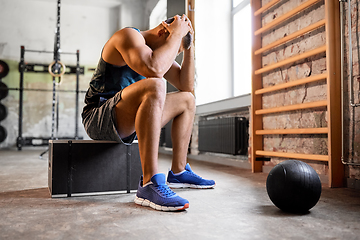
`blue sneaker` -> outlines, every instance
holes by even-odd
[[[196,174],[192,171],[189,164],[187,164],[185,168],[185,171],[179,175],[174,175],[172,171],[170,170],[168,175],[167,182],[168,186],[172,188],[200,188],[204,189],[208,188],[212,188],[216,185],[214,180],[207,180],[202,178]]]
[[[189,201],[179,196],[168,187],[165,182],[165,174],[158,173],[154,175],[151,179],[151,183],[143,187],[142,184],[142,177],[141,177],[138,188],[136,196],[134,202],[139,205],[146,206],[150,207],[156,210],[165,211],[178,211],[187,209],[189,206]]]

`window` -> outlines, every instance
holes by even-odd
[[[233,5],[232,3],[233,8],[237,7],[241,2],[245,2],[247,0],[233,0]]]
[[[251,92],[251,49],[252,45],[251,34],[251,11],[250,0],[195,0],[195,35],[196,79],[195,92],[197,105],[205,104],[241,95],[248,94]]]
[[[251,11],[250,0],[233,0],[232,18],[233,32],[233,52],[232,50],[233,58],[233,96],[236,96],[251,93],[251,49],[252,45],[251,30]]]
[[[231,18],[232,0],[195,0],[195,33],[196,82],[195,86],[196,104],[199,105],[226,99],[232,97],[232,86],[231,37],[232,28],[231,27]]]

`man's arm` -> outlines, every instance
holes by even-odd
[[[165,43],[154,50],[147,46],[145,40],[142,35],[135,30],[130,28],[123,29],[115,34],[109,43],[121,54],[124,60],[129,67],[140,74],[146,77],[157,77],[162,78],[167,71],[168,71],[177,55],[182,39],[188,29],[187,23],[178,16],[169,28],[169,35],[166,39]]]
[[[194,37],[192,37],[192,41],[189,49],[185,49],[184,52],[183,61],[181,67],[174,61],[171,67],[164,77],[174,86],[180,91],[184,91],[193,92],[194,90],[195,65],[194,54]],[[190,33],[194,36],[194,32],[191,21],[184,15],[183,16],[190,29]]]
[[[181,66],[175,62],[174,62],[169,70],[165,75],[164,78],[168,81],[179,90],[181,91],[185,91],[192,92],[194,88],[195,65],[194,60],[194,48],[193,43],[192,45],[189,49],[184,51],[183,61]]]
[[[170,68],[171,64],[176,56],[177,50],[174,50],[180,45],[181,37],[174,36],[167,39],[166,43],[154,51],[150,47],[146,45],[145,39],[136,30],[129,28],[125,28],[116,33],[111,39],[109,48],[111,46],[117,50],[121,55],[128,66],[135,71],[142,75],[146,77],[162,77],[166,72]]]

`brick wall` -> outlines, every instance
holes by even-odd
[[[328,154],[327,135],[320,135],[264,135],[264,151],[270,151],[300,153],[309,154]],[[327,96],[327,86],[325,80],[322,81],[298,86],[263,95],[263,108],[269,108],[317,101],[326,100]],[[317,128],[327,126],[327,113],[326,108],[320,109],[301,110],[275,114],[264,115],[263,120],[263,129]],[[266,74],[263,74],[263,87],[284,83],[326,72],[326,61],[325,54],[320,54],[301,61],[278,68]],[[325,45],[326,41],[325,26],[271,50],[263,54],[262,62],[263,66],[272,64]],[[262,45],[264,46],[325,18],[324,2],[320,1],[300,14],[290,19],[275,29],[262,34]],[[306,1],[294,0],[289,0],[272,8],[263,14],[262,22],[263,26],[293,9]],[[328,170],[327,164],[316,162],[309,162],[316,170],[320,174],[325,174]],[[285,159],[272,158],[272,162],[267,162],[264,164],[272,166]],[[263,5],[269,2],[269,0],[264,0]]]
[[[349,62],[348,58],[349,52],[347,18],[348,8],[345,2],[344,7],[344,46],[345,50],[344,61],[344,89],[343,93],[344,99],[344,161],[360,163],[360,107],[350,107],[350,87]],[[318,134],[314,135],[264,135],[264,150],[272,151],[328,155],[328,143],[326,134]],[[327,108],[317,108],[319,109],[302,110],[283,113],[263,115],[263,129],[317,128],[327,127]],[[294,87],[263,95],[263,108],[269,108],[316,101],[327,100],[327,89],[326,80]],[[263,87],[284,83],[326,72],[326,61],[325,54],[320,54],[301,61],[281,67],[263,75]],[[326,44],[325,26],[292,41],[282,45],[263,54],[262,64],[265,66],[322,46]],[[263,46],[282,38],[296,31],[319,21],[325,18],[324,0],[317,3],[274,29],[263,34],[262,41]],[[360,103],[360,66],[359,62],[360,56],[360,23],[360,0],[351,0],[352,36],[353,69],[354,93],[354,103]],[[305,2],[307,0],[289,0],[281,2],[262,14],[262,22],[263,26]],[[320,175],[328,175],[328,163],[313,161],[307,161]],[[345,177],[351,179],[360,179],[360,168],[356,166],[345,166]],[[197,126],[200,116],[196,116],[191,148],[192,153],[198,154],[197,146],[198,142],[197,134],[199,130]],[[269,168],[284,160],[283,158],[272,158],[270,162],[265,162],[265,167]],[[230,115],[243,116],[249,119],[249,114],[242,111]],[[272,0],[262,0],[263,6]],[[225,117],[229,114],[219,114],[215,117]],[[338,139],[338,145],[341,149],[341,139]]]
[[[345,138],[344,145],[345,149],[344,160],[348,162],[360,163],[360,107],[350,107],[350,81],[353,80],[354,95],[353,93],[354,103],[360,103],[360,98],[359,93],[360,89],[359,82],[360,76],[359,57],[360,51],[359,32],[360,12],[359,14],[360,0],[351,0],[351,25],[352,45],[351,49],[353,56],[352,64],[351,66],[349,63],[349,40],[348,17],[348,3],[344,3],[345,9],[344,20],[345,30],[344,39],[345,43],[344,45],[345,49],[344,62],[344,103],[343,107],[344,109],[344,134]],[[360,167],[348,166],[346,169],[346,176],[353,179],[360,179]],[[352,66],[353,70],[353,75],[351,80],[350,78],[350,73],[349,69]]]

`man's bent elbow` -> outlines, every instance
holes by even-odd
[[[158,66],[149,64],[148,66],[147,64],[147,69],[149,76],[145,76],[147,77],[162,78],[163,78],[163,77],[168,70],[169,69],[167,69],[163,66]]]
[[[184,89],[178,89],[182,92],[188,92],[193,93],[194,90],[190,88],[186,88]]]
[[[148,75],[147,73],[145,77],[150,78],[161,78],[159,79],[163,78],[164,74],[163,72],[156,69],[150,68],[148,68]]]
[[[177,90],[184,92],[189,92],[193,93],[194,92],[194,88],[191,86],[184,86],[182,87],[181,87]]]

